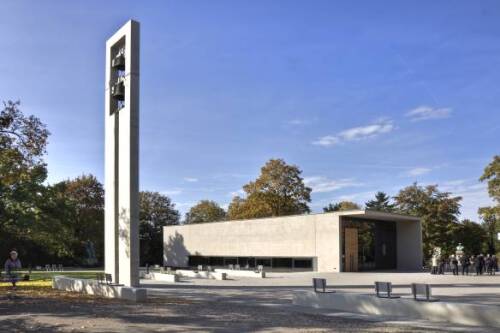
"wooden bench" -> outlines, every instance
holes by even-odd
[[[421,301],[434,302],[439,300],[437,299],[432,297],[431,289],[431,285],[427,284],[417,283],[412,283],[411,286],[412,293],[414,300]]]
[[[394,296],[392,293],[392,283],[390,282],[375,282],[375,288],[376,296],[380,298],[399,298],[399,296]]]

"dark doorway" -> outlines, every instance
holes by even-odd
[[[342,266],[344,272],[353,271],[349,266],[353,260],[346,257],[352,250],[346,238],[346,231],[357,229],[358,234],[357,255],[357,268],[361,271],[365,271],[383,269],[397,269],[396,225],[395,222],[389,221],[370,220],[344,217],[342,220]]]

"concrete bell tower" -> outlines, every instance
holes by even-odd
[[[139,234],[138,230],[139,220],[139,74],[139,56],[140,28],[138,22],[130,20],[115,33],[106,43],[105,121],[105,273],[112,274],[113,282],[134,287],[139,285]]]

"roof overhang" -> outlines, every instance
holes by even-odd
[[[361,218],[373,220],[378,220],[400,222],[419,222],[420,218],[412,216],[400,214],[384,212],[369,210],[353,210],[351,211],[336,212],[340,216],[347,216],[357,218]]]

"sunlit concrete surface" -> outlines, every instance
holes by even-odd
[[[147,294],[146,289],[122,286],[116,286],[98,283],[96,280],[71,278],[63,276],[56,276],[53,278],[52,287],[55,289],[73,292],[77,292],[92,295],[103,296],[109,298],[117,298],[137,302],[141,302],[147,300]]]

